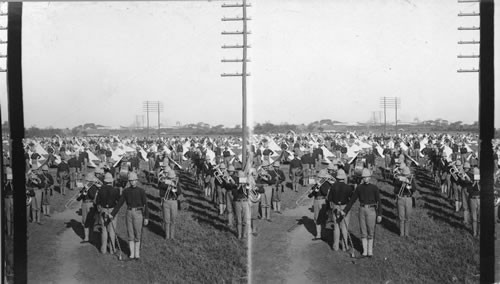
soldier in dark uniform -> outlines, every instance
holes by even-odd
[[[375,224],[382,222],[381,209],[381,202],[379,189],[375,184],[370,184],[371,172],[367,169],[363,169],[362,174],[362,184],[358,185],[356,190],[346,206],[343,210],[338,213],[345,216],[349,211],[354,203],[359,199],[360,203],[359,216],[360,229],[361,233],[361,238],[363,249],[363,256],[373,257],[373,241],[375,229]]]
[[[49,172],[48,166],[46,164],[42,166],[42,172],[41,177],[44,181],[45,186],[44,189],[42,201],[42,210],[45,215],[46,216],[50,217],[50,198],[53,194],[54,182],[54,180],[52,176]]]
[[[213,166],[210,162],[210,159],[211,160],[209,156],[206,156],[205,159],[202,169],[204,180],[204,187],[205,197],[210,198],[214,195],[215,185],[215,178],[213,175],[213,170],[214,172]]]
[[[273,188],[272,199],[273,208],[276,213],[281,214],[281,195],[283,191],[284,185],[283,187],[283,183],[286,180],[284,172],[280,169],[280,161],[276,161],[273,163],[274,171],[276,174],[276,183]]]
[[[89,156],[87,152],[88,148],[86,145],[84,148],[84,151],[80,152],[79,155],[78,159],[80,164],[80,172],[84,174],[88,173],[87,172],[89,161]]]
[[[115,253],[116,230],[115,232],[117,220],[116,219],[110,220],[109,215],[117,204],[120,197],[120,192],[118,188],[112,186],[114,180],[110,173],[106,173],[104,179],[104,184],[99,190],[99,194],[97,195],[96,202],[99,214],[100,222],[102,224],[101,239],[101,247],[100,251],[104,254],[107,252],[108,236],[109,235],[110,242],[111,244],[110,249],[110,253]]]
[[[261,198],[261,204],[262,218],[268,220],[266,221],[271,222],[271,212],[270,207],[273,188],[276,182],[276,174],[271,171],[268,171],[269,164],[267,161],[263,161],[262,165],[262,169],[258,177],[257,183],[264,185],[264,194]]]
[[[178,198],[180,197],[181,193],[178,186],[178,180],[174,170],[170,169],[166,174],[161,180],[159,184],[159,196],[161,199],[161,203],[163,215],[163,223],[165,234],[165,239],[174,239],[175,230],[175,226],[178,213]]]
[[[349,212],[342,218],[338,219],[337,217],[340,217],[351,197],[353,192],[353,186],[345,184],[346,175],[343,170],[338,170],[336,178],[336,182],[332,185],[329,193],[327,197],[329,204],[330,208],[333,212],[334,217],[333,244],[332,250],[339,251],[340,236],[342,232],[343,246],[344,251],[348,250],[348,229],[350,218]]]
[[[472,174],[470,171],[466,173],[468,175],[470,182],[466,185],[469,197],[470,203],[470,207],[472,219],[472,224],[473,234],[474,238],[479,236],[479,229],[480,203],[480,185],[479,183],[480,179],[480,175],[479,168],[475,167],[472,170]]]
[[[131,259],[140,259],[140,248],[143,223],[147,227],[149,214],[146,194],[143,188],[137,187],[137,175],[134,173],[130,173],[129,177],[130,187],[124,189],[118,203],[112,211],[110,218],[114,218],[124,203],[126,203],[128,208],[127,209],[126,220]]]
[[[61,162],[58,166],[57,170],[57,174],[58,182],[61,194],[64,195],[66,194],[66,190],[69,180],[69,166],[66,161],[66,155],[62,153],[61,158]]]
[[[33,219],[36,222],[40,225],[42,225],[41,220],[41,211],[43,190],[45,186],[44,180],[41,177],[41,175],[35,165],[34,165],[31,171],[32,172],[28,172],[28,188],[32,189],[34,193],[31,204],[31,211]]]
[[[238,171],[238,175],[234,177],[235,184],[232,188],[235,205],[235,209],[237,224],[237,235],[238,239],[246,238],[248,236],[249,226],[251,222],[250,210],[250,206],[247,195],[248,193],[246,188],[249,184],[243,182],[243,179],[246,178],[243,171]]]
[[[235,168],[232,164],[228,167],[227,174],[227,181],[224,182],[224,186],[226,190],[226,203],[225,201],[228,220],[228,225],[230,228],[233,227],[234,221],[234,210],[233,206],[234,204],[233,189],[236,184],[235,177],[238,177],[235,174]]]
[[[297,153],[295,151],[294,154],[294,159],[290,162],[289,173],[289,177],[292,183],[292,189],[296,192],[298,192],[299,181],[302,174],[302,162],[299,158]]]
[[[326,214],[327,209],[325,205],[326,197],[330,189],[331,185],[329,182],[323,182],[321,185],[318,183],[312,187],[316,190],[314,190],[309,194],[308,198],[314,198],[313,205],[314,221],[316,225],[316,232],[314,240],[318,240],[322,239],[322,235],[321,230],[324,226],[327,218],[327,212]],[[327,173],[327,170],[322,169],[318,174],[318,179],[327,179],[332,177]]]
[[[96,210],[94,206],[94,201],[96,197],[99,190],[97,180],[93,173],[88,173],[85,179],[87,183],[81,190],[76,200],[78,201],[82,201],[81,207],[82,217],[82,225],[84,229],[84,240],[80,243],[86,243],[90,241],[90,228],[93,228],[95,218]]]
[[[81,167],[81,165],[80,161],[76,158],[76,154],[74,153],[73,152],[70,156],[72,157],[68,160],[69,172],[70,185],[69,189],[73,191],[76,187],[76,183],[78,178],[78,174]]]

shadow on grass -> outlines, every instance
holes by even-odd
[[[399,235],[399,229],[396,223],[396,219],[391,220],[387,218],[383,218],[382,217],[382,221],[380,224],[389,231],[397,235]],[[385,215],[383,216],[385,217]]]
[[[158,203],[160,203],[161,199],[160,197],[152,195],[153,194],[146,193],[147,199],[147,200],[152,201]]]
[[[149,201],[147,202],[148,210],[151,212],[161,212],[161,208],[157,205],[155,205],[160,203],[156,202],[154,203]]]
[[[302,216],[302,217],[303,218],[295,220],[297,221],[297,225],[304,225],[304,226],[308,232],[314,236],[316,235],[316,225],[313,219],[310,218],[306,216]]]
[[[76,219],[71,219],[70,221],[65,223],[66,227],[67,228],[71,228],[77,236],[78,236],[82,239],[84,239],[84,232],[83,227],[80,221],[74,220]]]
[[[428,213],[429,217],[430,217],[436,220],[442,221],[442,222],[446,223],[456,229],[466,229],[464,225],[461,222],[449,220],[448,218],[442,216],[435,213],[430,212]]]
[[[451,222],[456,221],[460,222],[461,219],[454,214],[454,212],[450,211],[446,211],[441,208],[433,206],[429,204],[424,204],[423,207],[430,210],[430,213],[438,215]]]

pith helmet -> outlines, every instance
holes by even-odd
[[[371,175],[372,175],[370,170],[366,168],[365,167],[362,171],[362,175],[363,179],[365,177],[371,177]]]
[[[104,177],[104,182],[108,183],[112,183],[114,180],[111,174],[112,173],[106,173]]]
[[[136,173],[133,172],[129,174],[128,180],[130,181],[134,181],[138,180],[138,178]]]
[[[337,172],[336,180],[337,179],[342,180],[346,178],[347,176],[344,170],[343,169],[339,169]]]
[[[318,178],[327,178],[328,176],[327,170],[323,169],[321,170],[320,170],[318,174]]]

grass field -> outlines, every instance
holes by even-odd
[[[92,245],[78,245],[67,250],[75,249],[72,260],[77,266],[75,280],[80,283],[243,283],[247,283],[247,242],[239,240],[235,237],[235,228],[228,228],[225,218],[219,217],[214,206],[204,198],[189,175],[181,171],[180,184],[186,198],[179,213],[175,240],[165,240],[161,222],[160,201],[157,188],[147,185],[143,185],[147,193],[150,213],[150,224],[144,228],[140,261],[118,261],[116,256],[99,254],[96,240]],[[41,218],[44,225],[28,224],[29,237],[28,244],[28,278],[30,283],[57,283],[56,275],[66,260],[60,258],[56,252],[65,243],[61,243],[60,238],[69,228],[73,237],[83,238],[83,231],[79,217],[68,220],[58,220],[51,218]],[[128,246],[125,222],[125,211],[123,207],[118,214],[117,229],[124,259],[128,259]],[[65,203],[76,191],[70,191],[65,197],[55,192],[53,200],[53,208],[56,212],[63,212]],[[71,208],[76,211],[79,205]]]
[[[424,170],[414,169],[417,180],[417,205],[411,218],[412,226],[409,238],[399,238],[399,222],[391,183],[382,179],[378,171],[374,177],[373,182],[381,189],[383,216],[383,222],[377,226],[374,253],[375,257],[369,261],[358,261],[353,265],[346,254],[335,254],[328,249],[332,241],[331,230],[327,230],[328,235],[323,245],[306,240],[303,245],[307,247],[308,254],[300,256],[314,264],[307,270],[309,279],[316,283],[327,283],[334,281],[349,283],[479,283],[479,240],[472,237],[471,230],[462,223],[463,215],[462,211],[456,213],[450,203],[436,190],[428,173]],[[263,222],[259,223],[263,232],[255,243],[252,252],[252,259],[254,270],[253,278],[255,283],[280,283],[287,279],[285,274],[290,261],[284,252],[290,245],[289,240],[291,232],[296,225],[304,225],[312,237],[315,230],[312,218],[312,209],[305,214],[294,215],[295,202],[306,189],[305,188],[297,194],[288,189],[283,196],[283,207],[290,209],[290,216],[276,216],[272,223]],[[359,202],[352,207],[349,229],[358,256],[362,250],[360,238],[358,215]],[[275,260],[271,260],[271,255]]]

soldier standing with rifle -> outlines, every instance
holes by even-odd
[[[344,217],[349,211],[354,203],[359,199],[360,203],[359,218],[362,244],[363,248],[363,257],[373,257],[373,248],[375,228],[376,222],[379,223],[382,221],[381,210],[381,202],[379,188],[375,185],[370,183],[371,175],[371,171],[366,168],[362,170],[362,182],[357,188],[352,197],[344,209],[338,212]]]
[[[112,186],[114,179],[110,173],[106,173],[104,179],[104,184],[99,191],[99,193],[96,199],[96,203],[98,209],[100,221],[102,225],[101,240],[101,248],[100,250],[103,255],[107,252],[108,234],[111,242],[110,253],[113,253],[115,250],[116,230],[115,232],[117,220],[115,219],[109,219],[109,215],[117,204],[120,197],[120,193],[118,188]]]
[[[342,232],[343,239],[343,249],[344,251],[348,250],[348,229],[350,217],[350,213],[349,212],[341,218],[339,218],[342,214],[353,193],[353,186],[345,184],[346,173],[342,170],[338,170],[336,178],[336,182],[332,185],[327,197],[331,210],[333,210],[334,220],[334,226],[333,245],[332,249],[335,251],[339,251],[340,236]]]
[[[130,252],[130,258],[139,260],[140,256],[140,249],[142,234],[143,222],[146,227],[148,224],[149,211],[147,205],[147,198],[144,189],[137,186],[137,175],[134,173],[130,173],[129,176],[130,187],[124,189],[118,203],[109,216],[112,220],[116,215],[124,203],[126,203],[128,208],[127,209],[126,220]]]

